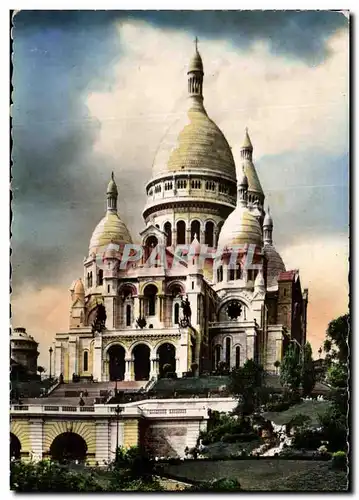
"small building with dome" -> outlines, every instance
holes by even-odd
[[[302,289],[298,270],[287,270],[273,243],[274,222],[269,210],[265,211],[265,195],[253,161],[253,146],[246,128],[239,158],[235,159],[224,134],[208,115],[204,105],[204,67],[197,45],[187,71],[188,98],[182,113],[169,129],[159,146],[154,158],[151,177],[146,184],[146,202],[143,212],[144,226],[139,235],[142,245],[136,250],[133,246],[133,239],[118,210],[118,190],[113,173],[106,191],[106,212],[92,234],[87,255],[83,262],[83,276],[74,281],[70,289],[69,329],[58,333],[55,340],[55,373],[67,382],[75,377],[103,382],[114,380],[128,382],[154,380],[168,370],[179,378],[191,372],[197,374],[214,372],[224,366],[228,370],[242,366],[247,359],[255,359],[269,372],[275,372],[275,362],[281,360],[290,340],[305,344],[308,291]],[[179,255],[177,249],[181,246],[186,249]]]

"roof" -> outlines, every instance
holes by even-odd
[[[298,270],[291,270],[289,271],[285,271],[280,273],[278,279],[278,281],[293,281],[296,276],[298,272]]]

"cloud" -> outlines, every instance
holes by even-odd
[[[237,160],[245,126],[249,126],[254,149],[254,153],[264,190],[276,190],[276,199],[285,199],[286,218],[291,221],[293,209],[297,215],[305,211],[314,194],[318,211],[322,205],[332,205],[327,185],[330,176],[334,190],[338,188],[345,203],[347,185],[348,117],[348,34],[340,33],[333,36],[328,43],[333,56],[315,69],[297,61],[289,62],[271,55],[267,44],[259,43],[249,51],[234,49],[227,41],[209,41],[204,44],[202,52],[205,75],[204,92],[206,109],[225,134]],[[145,202],[144,189],[146,181],[150,179],[152,162],[161,139],[179,114],[186,108],[187,87],[186,82],[186,68],[193,49],[190,36],[179,32],[155,29],[141,22],[122,22],[118,28],[123,55],[115,69],[116,81],[109,92],[93,92],[89,94],[87,103],[91,114],[102,126],[94,146],[95,151],[112,163],[120,185],[120,208],[125,220],[136,234],[141,228],[141,220],[133,217],[137,207]],[[318,186],[324,189],[304,193],[303,188]],[[300,187],[301,191],[294,199],[289,189]],[[125,198],[129,189],[134,193],[131,201]],[[319,218],[315,230],[320,230],[323,221]]]

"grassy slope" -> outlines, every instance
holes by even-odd
[[[289,423],[296,415],[301,414],[305,415],[310,417],[312,425],[316,425],[319,423],[318,418],[318,414],[324,414],[331,402],[325,401],[303,401],[303,402],[292,407],[285,411],[277,412],[266,412],[262,415],[267,419],[278,425],[283,425]]]
[[[272,460],[251,460],[204,462],[200,461],[167,466],[166,471],[171,474],[195,480],[199,478],[205,481],[227,477],[237,478],[240,482],[243,489],[253,491],[346,491],[346,473],[331,470],[328,462],[285,460]]]

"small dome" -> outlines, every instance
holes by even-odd
[[[112,194],[117,195],[118,193],[117,187],[116,183],[114,179],[114,174],[112,171],[111,179],[108,185],[107,190],[107,194]]]
[[[119,256],[119,250],[118,245],[115,245],[112,241],[107,247],[103,257],[105,259],[111,259],[118,258]]]
[[[269,208],[268,206],[268,211],[265,216],[264,219],[263,223],[263,227],[268,227],[266,226],[273,227],[273,220],[270,214]]]
[[[203,72],[203,63],[200,55],[197,49],[196,50],[190,61],[188,69],[188,73],[194,71],[199,71]]]
[[[201,245],[198,240],[197,237],[196,233],[194,236],[194,238],[190,246],[190,252],[191,254],[196,256],[200,255],[201,249]]]
[[[248,149],[252,151],[253,151],[253,146],[250,139],[248,132],[248,128],[245,129],[245,134],[242,146],[240,147],[243,149]]]
[[[84,295],[85,292],[83,283],[80,277],[76,282],[75,281],[73,292],[74,290],[74,294],[79,295]]]
[[[222,228],[219,238],[218,247],[223,248],[227,247],[229,249],[236,245],[247,244],[254,244],[258,246],[262,246],[262,231],[258,220],[250,213],[246,207],[237,206],[236,208],[229,216],[226,220]]]
[[[277,286],[278,282],[278,277],[281,272],[285,272],[286,270],[284,263],[279,253],[278,253],[273,245],[264,245],[264,254],[267,260],[267,287],[269,288]]]
[[[264,288],[265,286],[264,278],[261,270],[260,269],[257,275],[254,283],[254,287],[257,288]]]
[[[103,251],[110,243],[118,244],[119,245],[125,243],[132,243],[132,238],[126,226],[116,212],[110,212],[108,211],[105,216],[96,227],[92,235],[89,247],[89,253],[96,253],[101,250]]]

